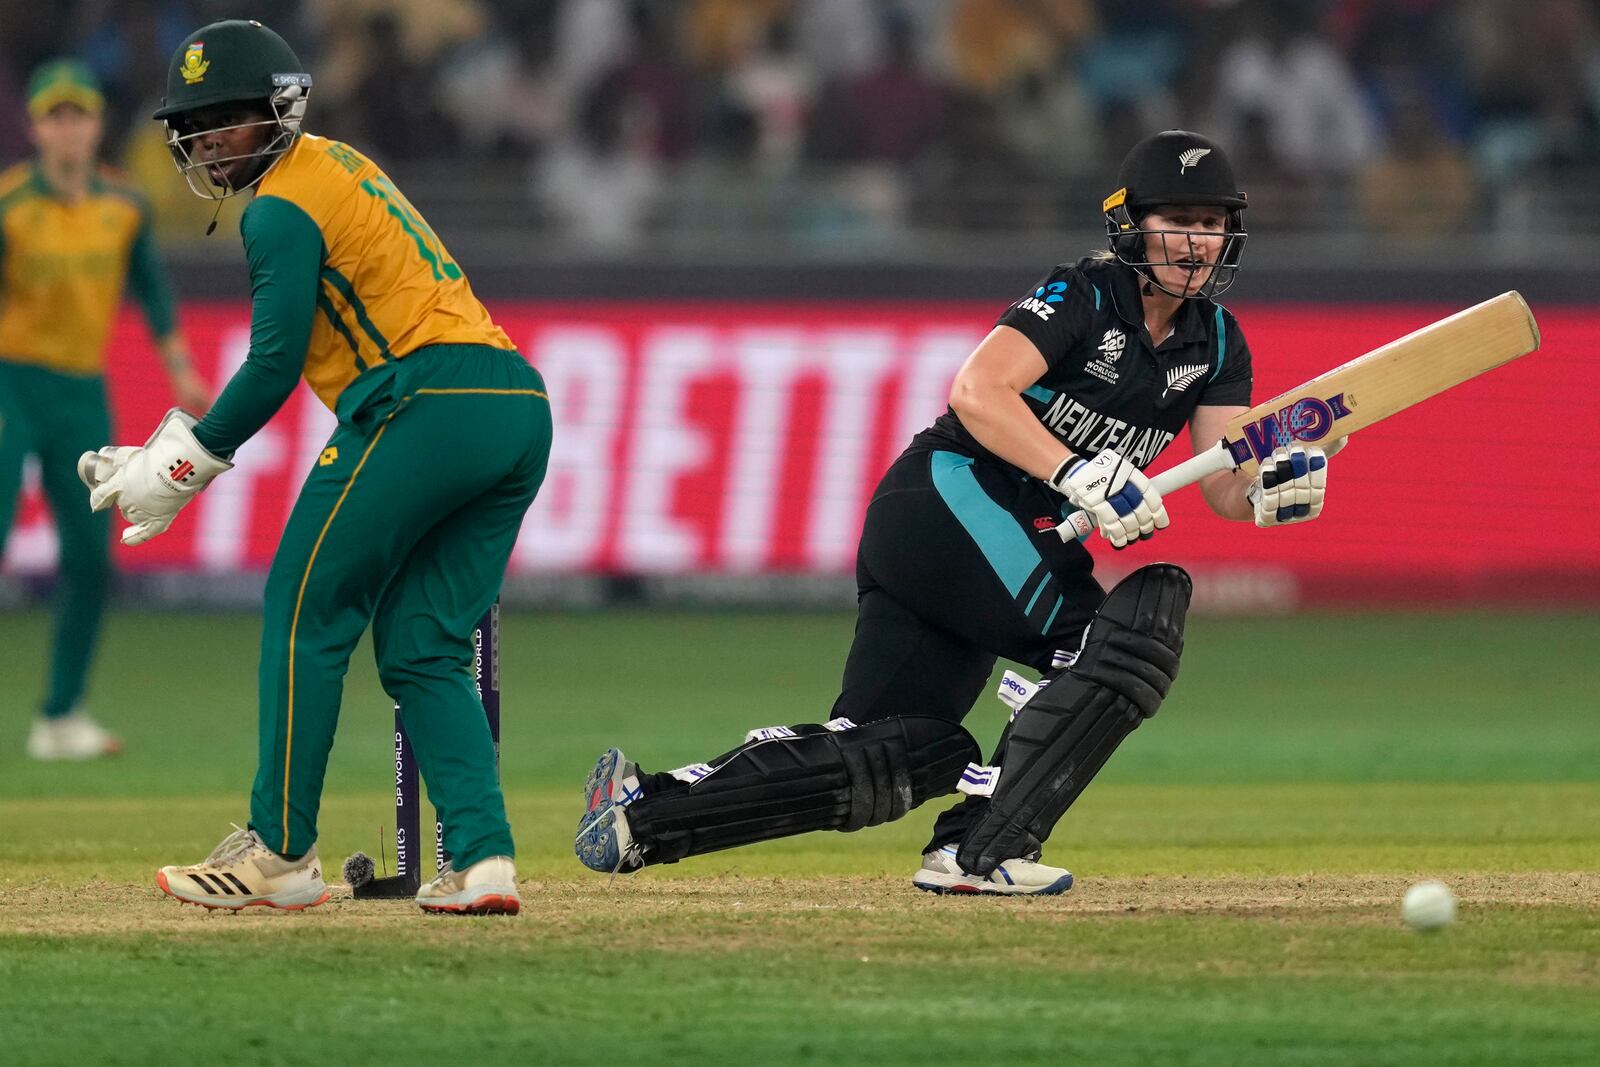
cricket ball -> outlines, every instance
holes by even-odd
[[[1405,892],[1401,905],[1401,917],[1408,926],[1420,931],[1439,929],[1450,924],[1455,918],[1457,905],[1454,895],[1443,883],[1429,880],[1414,884]]]

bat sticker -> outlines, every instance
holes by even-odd
[[[1313,443],[1323,440],[1330,435],[1338,419],[1347,417],[1352,413],[1342,392],[1324,400],[1313,397],[1305,397],[1242,428],[1242,438],[1227,443],[1230,453],[1236,465],[1252,458],[1259,462],[1267,457],[1277,448],[1288,446],[1296,442]]]

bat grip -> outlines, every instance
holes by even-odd
[[[1211,474],[1230,469],[1235,467],[1224,441],[1219,443],[1152,477],[1151,484],[1155,491],[1163,496],[1192,484]],[[1055,531],[1065,541],[1082,541],[1092,534],[1096,527],[1091,514],[1080,510],[1069,514]]]

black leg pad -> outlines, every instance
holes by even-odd
[[[1053,827],[1091,781],[1124,738],[1156,712],[1177,674],[1191,589],[1190,577],[1179,567],[1161,564],[1141,568],[1118,585],[1108,596],[1086,632],[1082,650],[1073,665],[1053,675],[1012,720],[997,787],[985,814],[963,837],[957,859],[963,870],[985,876],[1004,860],[1035,855]]]
[[[930,798],[951,793],[968,765],[981,756],[976,742],[959,724],[935,717],[901,716],[835,731],[819,726],[794,726],[797,736],[748,743],[713,762],[713,771],[685,789],[648,794],[626,808],[629,830],[646,848],[650,863],[669,862],[689,856],[816,830],[830,829],[851,831],[897,819]]]

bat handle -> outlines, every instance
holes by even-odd
[[[1211,474],[1236,467],[1224,441],[1217,444],[1154,476],[1151,480],[1152,487],[1163,496],[1192,484]],[[1079,510],[1068,515],[1055,531],[1065,541],[1082,541],[1092,534],[1096,527],[1092,517],[1088,512]]]

